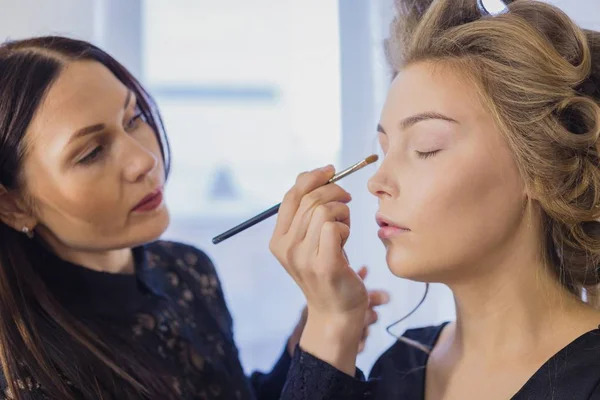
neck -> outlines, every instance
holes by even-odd
[[[45,238],[44,243],[60,258],[74,264],[82,266],[95,271],[110,273],[129,274],[133,274],[135,269],[133,253],[131,248],[98,251],[73,249],[55,240]]]
[[[513,251],[519,247],[511,246],[511,250],[493,260],[488,260],[477,269],[485,272],[472,279],[450,285],[454,295],[457,317],[451,340],[452,346],[465,356],[472,354],[476,358],[486,354],[501,354],[508,357],[512,355],[527,354],[536,349],[556,346],[556,338],[567,338],[567,343],[578,336],[597,327],[600,320],[598,313],[564,288],[550,268],[534,254],[528,254],[523,251]]]
[[[125,274],[134,274],[135,268],[132,249],[127,248],[123,249],[95,252],[85,252],[71,251],[59,256],[65,260],[90,269],[102,272]]]

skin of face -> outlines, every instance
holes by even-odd
[[[516,233],[523,230],[525,205],[527,201],[526,190],[508,144],[479,100],[476,90],[450,68],[424,62],[411,65],[400,72],[392,83],[382,114],[378,130],[379,140],[384,156],[379,168],[368,184],[369,191],[379,199],[379,221],[384,227],[380,234],[386,250],[389,269],[397,276],[419,281],[451,283],[473,274],[485,273],[484,265],[500,264],[499,260],[508,256],[514,248]],[[535,242],[535,227],[531,226],[528,235]]]
[[[169,223],[169,213],[163,201],[151,210],[133,210],[143,199],[161,192],[165,182],[165,170],[158,141],[154,131],[145,121],[136,105],[135,95],[102,64],[91,61],[76,61],[67,64],[49,88],[25,134],[25,155],[22,168],[21,213],[14,213],[9,223],[16,229],[24,225],[35,228],[35,232],[59,254],[68,259],[79,258],[75,254],[108,252],[131,247],[154,240],[165,231]]]

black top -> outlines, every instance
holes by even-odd
[[[300,351],[295,352],[287,382],[282,395],[282,400],[363,400],[367,399],[386,400],[424,400],[425,378],[425,369],[428,357],[427,353],[398,340],[376,362],[371,372],[369,381],[365,381],[360,373],[354,378],[347,375],[307,353]],[[511,400],[600,400],[600,328],[580,336],[548,360],[526,383]],[[403,336],[433,348],[445,324],[440,326],[408,330]]]
[[[223,400],[274,400],[279,398],[291,360],[286,350],[270,374],[254,373],[249,379],[245,376],[238,357],[238,351],[234,342],[232,320],[224,299],[220,283],[212,263],[204,253],[190,246],[168,242],[158,242],[134,249],[135,274],[112,274],[95,271],[63,261],[39,246],[45,262],[43,269],[39,271],[44,281],[61,303],[73,313],[90,321],[116,322],[135,343],[142,345],[151,358],[169,368],[173,391],[182,399]],[[35,394],[34,398],[45,399],[44,389],[29,381],[26,386]]]

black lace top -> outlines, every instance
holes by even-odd
[[[60,260],[49,252],[44,253],[46,267],[40,272],[45,282],[69,310],[90,320],[118,321],[118,326],[124,326],[125,334],[145,349],[150,358],[165,366],[170,373],[170,385],[179,398],[186,400],[267,400],[279,398],[291,360],[286,350],[270,374],[254,373],[249,379],[244,375],[233,336],[232,320],[224,299],[220,283],[212,263],[204,253],[190,246],[168,242],[157,242],[134,250],[136,273],[132,275],[98,272]],[[19,386],[40,399],[46,399],[43,388],[33,382],[18,382]],[[4,383],[4,398],[11,398]]]
[[[425,383],[425,370],[428,358],[428,354],[399,340],[379,358],[372,369],[369,380],[365,381],[359,372],[355,378],[347,375],[307,353],[297,350],[294,355],[287,383],[283,391],[282,400],[420,400],[424,399]],[[600,400],[600,329],[596,329],[579,337],[549,359],[526,383],[510,400]],[[431,348],[435,345],[444,325],[408,330],[404,336]]]

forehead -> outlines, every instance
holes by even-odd
[[[67,139],[71,133],[86,126],[106,122],[107,118],[115,118],[117,112],[123,108],[127,89],[107,68],[98,62],[90,61],[76,61],[66,65],[49,89],[39,108],[35,114],[27,133],[28,148],[35,147],[36,142],[43,139],[44,141],[58,138]]]
[[[393,124],[402,119],[419,113],[431,111],[442,113],[462,122],[466,120],[475,119],[486,117],[486,113],[479,99],[475,80],[470,80],[466,74],[459,74],[454,67],[440,63],[422,62],[410,65],[398,73],[391,85],[382,114],[382,121]]]

